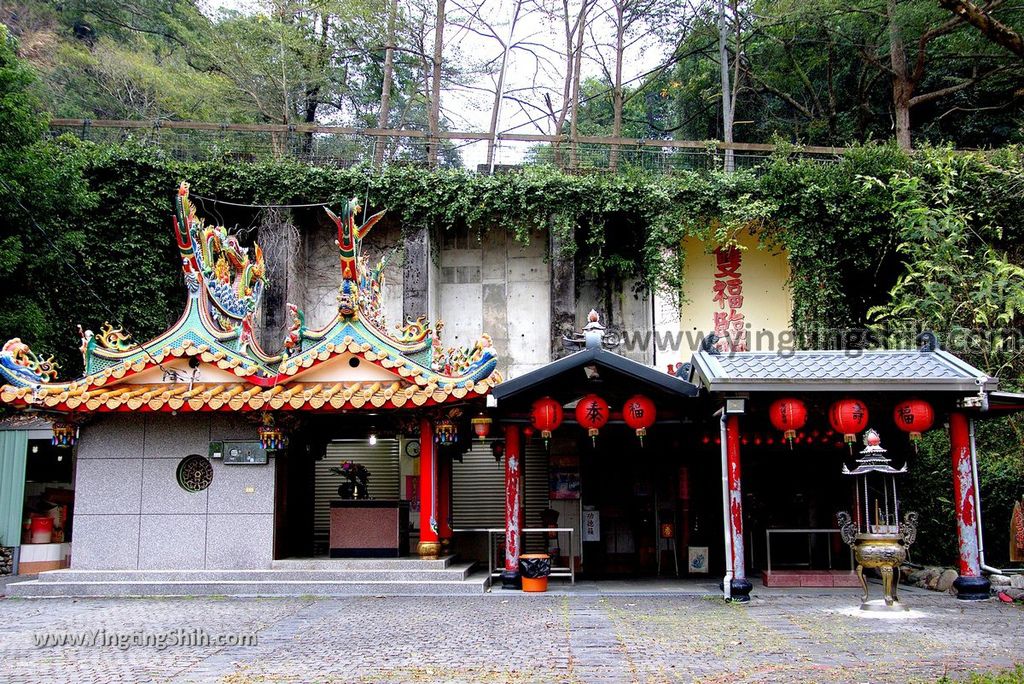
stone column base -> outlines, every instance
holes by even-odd
[[[522,588],[521,577],[517,571],[513,571],[503,570],[501,574],[502,589],[510,589],[517,590]]]
[[[438,541],[420,541],[417,546],[417,553],[422,559],[433,560],[440,557],[441,545]]]
[[[991,584],[987,578],[980,576],[961,576],[956,579],[952,585],[956,592],[956,598],[962,600],[985,600],[991,597],[990,592]]]
[[[749,602],[753,584],[745,578],[740,579],[731,579],[731,601],[740,603]]]

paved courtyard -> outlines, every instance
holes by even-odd
[[[7,682],[303,682],[325,681],[348,682],[896,682],[931,681],[945,674],[961,677],[973,671],[1003,669],[1024,661],[1024,609],[994,602],[966,606],[945,595],[918,592],[904,597],[915,611],[900,619],[868,618],[849,610],[853,599],[847,591],[798,596],[772,593],[743,606],[726,604],[714,597],[562,594],[526,595],[497,591],[481,597],[388,598],[16,599],[0,599],[0,681]],[[183,641],[256,636],[259,643],[233,646],[157,646],[170,633]],[[108,645],[36,645],[62,638],[105,638]],[[120,648],[113,642],[136,636],[151,643]]]

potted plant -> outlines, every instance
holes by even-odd
[[[331,467],[330,471],[334,474],[344,476],[348,481],[339,485],[338,494],[341,499],[368,499],[368,480],[370,473],[365,466],[349,460],[341,463],[340,467]]]

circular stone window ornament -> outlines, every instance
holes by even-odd
[[[213,471],[211,462],[203,456],[194,454],[184,457],[177,467],[177,480],[180,487],[189,492],[199,492],[208,488],[212,481]]]

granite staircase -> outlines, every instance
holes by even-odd
[[[31,598],[54,597],[172,596],[356,596],[455,595],[483,594],[489,585],[486,571],[475,570],[473,562],[458,562],[453,555],[435,560],[425,560],[417,558],[382,559],[292,559],[273,561],[270,569],[230,570],[57,570],[40,573],[35,580],[11,581],[6,588],[6,596]]]

